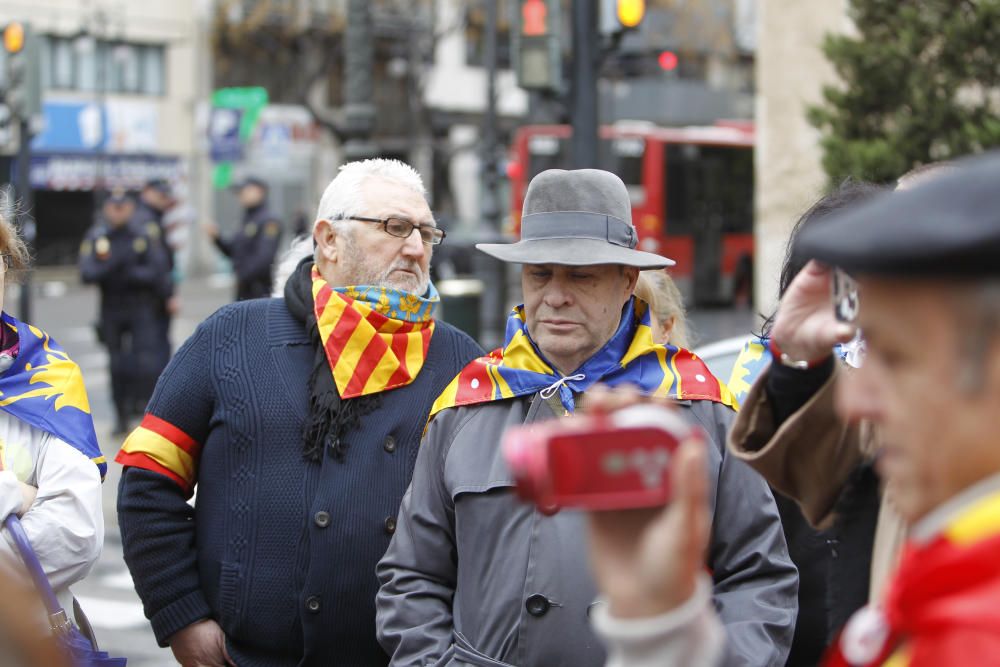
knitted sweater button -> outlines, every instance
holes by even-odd
[[[396,518],[391,516],[390,516],[385,519],[384,524],[384,528],[387,534],[391,535],[395,532],[396,526]]]
[[[325,528],[329,526],[331,521],[331,518],[329,513],[325,511],[318,511],[314,516],[314,521],[315,525],[321,528]]]
[[[321,604],[319,596],[311,596],[306,599],[305,604],[308,611],[315,614],[319,612],[321,608]]]
[[[392,453],[396,451],[396,441],[392,435],[386,437],[383,446],[384,450],[389,453]]]

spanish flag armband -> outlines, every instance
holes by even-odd
[[[116,461],[124,466],[136,467],[152,471],[168,477],[179,485],[188,497],[192,495],[197,476],[197,467],[201,448],[201,444],[177,427],[163,419],[147,413],[140,424],[128,437],[116,457]]]

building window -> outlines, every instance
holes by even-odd
[[[104,57],[105,45],[92,39],[85,38],[74,44],[76,52],[74,79],[71,88],[88,92],[95,92],[108,89],[105,77],[106,69],[99,67]]]
[[[43,84],[45,88],[96,92],[162,95],[165,91],[165,47],[161,45],[98,40],[91,36],[84,35],[71,38],[67,37],[48,36],[42,42]]]
[[[128,44],[116,44],[110,47],[110,58],[108,70],[108,89],[119,92],[130,93],[139,93],[139,57],[137,48]]]
[[[149,95],[163,95],[165,91],[165,65],[164,61],[165,51],[162,46],[146,45],[141,51],[141,93]]]

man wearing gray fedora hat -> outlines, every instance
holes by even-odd
[[[710,497],[714,515],[706,566],[711,572],[711,592],[726,628],[727,664],[784,665],[797,615],[797,574],[789,559],[774,501],[764,481],[742,462],[728,456],[723,443],[736,406],[729,390],[688,350],[653,344],[647,304],[632,297],[639,271],[671,266],[672,260],[638,250],[627,191],[617,175],[597,170],[549,170],[532,179],[525,198],[521,240],[513,244],[479,244],[479,249],[504,261],[522,264],[524,303],[509,315],[504,347],[467,365],[438,398],[418,456],[413,481],[403,501],[391,545],[378,567],[377,628],[379,639],[395,665],[449,664],[598,667],[607,656],[587,623],[597,595],[587,564],[585,515],[567,509],[549,517],[514,497],[514,478],[502,457],[500,443],[507,428],[572,414],[582,395],[599,383],[610,386],[634,385],[645,394],[675,398],[684,417],[707,430]]]

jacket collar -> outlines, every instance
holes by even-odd
[[[933,510],[924,517],[913,524],[910,535],[913,541],[919,544],[926,544],[942,533],[971,506],[992,495],[1000,493],[1000,473],[996,473],[963,490]]]

